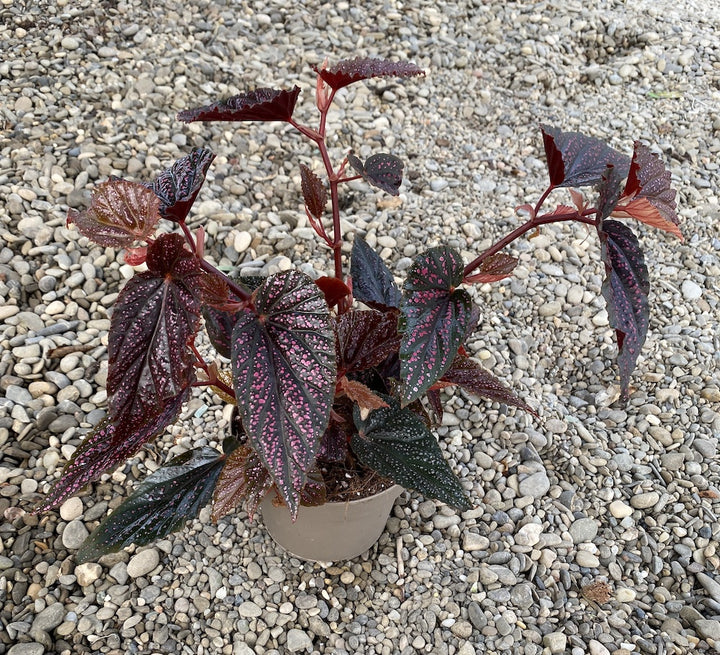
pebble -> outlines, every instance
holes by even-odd
[[[147,548],[133,555],[127,565],[127,574],[132,578],[139,578],[147,575],[155,569],[159,565],[160,557],[158,550],[155,548]]]
[[[681,289],[683,297],[687,301],[694,301],[699,300],[702,296],[702,288],[696,283],[690,280],[685,280],[682,284]]]
[[[515,543],[524,546],[535,546],[540,540],[540,536],[543,530],[543,525],[536,523],[528,523],[521,527],[515,535]]]
[[[543,636],[543,644],[552,654],[565,653],[567,641],[567,636],[561,632],[551,632]]]
[[[546,494],[550,488],[550,482],[546,473],[544,472],[537,472],[527,477],[519,482],[519,491],[522,496],[530,496],[534,498],[540,498]]]
[[[583,519],[578,519],[570,526],[569,531],[574,543],[578,544],[593,541],[597,534],[599,526],[599,522],[594,519],[588,518],[581,518]]]
[[[578,566],[588,568],[597,568],[600,564],[599,558],[595,555],[583,550],[579,550],[576,554],[575,560]]]
[[[647,509],[654,506],[659,502],[660,498],[659,494],[652,490],[651,492],[639,493],[633,496],[630,500],[631,506],[636,509]]]
[[[76,519],[71,521],[66,525],[62,535],[62,542],[64,547],[72,551],[79,549],[85,540],[89,535],[87,528],[81,520]]]
[[[32,624],[33,630],[49,633],[61,624],[66,615],[66,611],[62,603],[56,602],[49,605],[39,612],[35,617]]]
[[[81,587],[85,587],[90,585],[98,579],[102,573],[102,567],[96,563],[85,563],[75,567],[74,573]]]
[[[463,536],[463,551],[471,552],[487,550],[489,548],[490,542],[488,538],[482,535],[472,532],[466,532]]]
[[[720,583],[715,580],[714,578],[707,574],[702,572],[699,572],[695,574],[697,579],[706,591],[710,597],[718,603],[720,603]]]
[[[308,651],[312,649],[313,644],[312,640],[306,632],[299,629],[293,628],[288,631],[286,645],[289,652]]]
[[[69,522],[79,518],[83,512],[83,505],[82,500],[78,497],[73,496],[65,501],[60,507],[59,512],[62,519]]]
[[[622,501],[617,500],[612,502],[609,506],[609,510],[613,517],[619,519],[623,519],[632,515],[634,509]]]

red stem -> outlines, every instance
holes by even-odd
[[[231,291],[243,301],[249,303],[252,297],[252,295],[223,273],[217,269],[204,259],[199,259],[199,265],[204,270],[223,279],[227,284]]]
[[[532,218],[509,234],[504,237],[482,253],[464,268],[463,277],[467,277],[476,269],[480,267],[484,260],[497,253],[505,247],[524,234],[544,224],[569,221],[573,220],[594,226],[597,226],[597,218],[591,218],[592,214],[597,214],[597,209],[587,209],[581,215],[576,211],[571,213],[561,214],[546,214]],[[545,193],[536,207],[540,207],[544,199],[549,193]]]

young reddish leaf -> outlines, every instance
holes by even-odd
[[[567,187],[592,186],[600,182],[608,164],[614,166],[626,176],[631,161],[628,157],[608,146],[600,140],[577,132],[566,132],[547,126],[541,126],[551,185],[555,187]]]
[[[398,351],[400,343],[400,336],[397,329],[397,311],[383,312],[372,310],[352,310],[338,317],[336,324],[337,352],[338,369],[345,373],[353,373],[369,369],[380,364],[391,354]]]
[[[174,221],[181,222],[185,220],[205,180],[206,173],[215,156],[210,150],[203,148],[195,148],[190,154],[176,161],[170,168],[165,170],[151,183],[147,185],[160,199],[160,213],[162,217]]]
[[[629,391],[629,380],[646,337],[649,323],[649,281],[648,272],[638,240],[631,230],[625,225],[616,221],[605,220],[598,228],[601,244],[601,256],[605,265],[606,277],[602,286],[602,293],[607,303],[610,326],[615,329],[618,343],[618,363],[621,387],[621,399],[627,400]]]
[[[587,208],[587,204],[583,195],[580,191],[571,188],[569,191],[574,205],[578,212],[581,213]]]
[[[356,300],[372,306],[399,308],[402,298],[401,293],[394,281],[393,276],[378,254],[360,237],[356,236],[353,243],[351,258],[351,273],[353,294]]]
[[[314,281],[322,292],[329,307],[335,307],[340,301],[348,296],[352,293],[348,286],[340,279],[336,277],[324,276]]]
[[[457,356],[448,371],[439,379],[443,382],[458,385],[473,394],[498,402],[518,407],[538,417],[537,412],[521,399],[478,363],[467,357]]]
[[[427,498],[433,498],[463,510],[469,510],[472,506],[461,485],[446,461],[435,437],[428,429],[420,417],[408,409],[401,409],[394,399],[385,397],[390,403],[389,407],[372,411],[366,419],[362,418],[359,408],[355,408],[353,416],[358,433],[352,437],[351,448],[361,462],[397,483],[417,491]]]
[[[508,277],[519,261],[517,258],[501,253],[496,253],[483,261],[478,272],[466,277],[463,281],[466,283],[488,283],[498,281]]]
[[[143,184],[119,179],[113,179],[99,184],[93,191],[90,208],[79,212],[70,208],[67,217],[67,224],[74,223],[81,233],[99,245],[120,248],[131,246],[136,240],[145,240],[154,233],[156,225],[160,217],[159,212],[160,201],[152,191],[146,188]]]
[[[300,494],[318,449],[321,437],[327,426],[334,393],[336,376],[334,339],[328,307],[317,285],[307,276],[297,271],[286,271],[270,277],[255,293],[255,312],[245,311],[239,313],[232,337],[232,363],[238,407],[250,445],[254,448],[267,468],[294,518],[297,513]]]
[[[406,405],[423,395],[450,367],[466,335],[473,318],[472,302],[466,291],[455,288],[462,282],[464,265],[461,256],[449,247],[436,247],[418,256],[410,269],[404,285],[405,299],[401,308],[401,331],[403,335],[400,348],[401,378],[404,382],[402,401]]]
[[[392,155],[384,153],[380,153],[370,156],[363,165],[360,159],[351,152],[348,155],[348,161],[354,170],[366,180],[370,184],[385,191],[394,196],[399,195],[399,188],[402,182],[402,178],[404,166],[402,160]]]
[[[261,88],[254,90],[197,108],[182,111],[177,114],[177,119],[184,122],[205,121],[287,121],[291,119],[300,91],[300,87],[294,86],[292,90],[279,90],[267,88]]]
[[[146,478],[129,498],[103,520],[82,545],[76,556],[76,562],[81,563],[96,560],[103,555],[114,552],[132,544],[142,546],[182,528],[188,520],[196,517],[201,509],[210,499],[224,460],[215,449],[205,447],[187,452],[175,458]]]
[[[148,248],[144,246],[138,247],[127,248],[123,253],[123,258],[126,264],[134,267],[142,265],[146,261]]]
[[[349,380],[344,375],[339,382],[339,388],[346,396],[360,407],[361,415],[369,410],[378,409],[384,407],[388,407],[387,403],[365,385],[355,380]]]
[[[670,187],[671,175],[657,156],[651,152],[649,148],[636,141],[633,157],[625,188],[612,214],[616,217],[630,217],[673,234],[682,240],[683,237],[679,227],[679,219],[676,213],[675,190]]]
[[[221,518],[235,509],[240,502],[244,501],[251,520],[258,505],[273,486],[272,479],[253,449],[246,445],[240,445],[227,458],[216,484],[213,499],[212,519],[216,522]]]
[[[394,62],[382,59],[370,58],[357,58],[353,59],[340,61],[330,68],[320,67],[313,68],[332,89],[337,90],[361,80],[382,77],[403,77],[424,76],[425,72],[413,63],[405,62]]]
[[[121,439],[135,431],[154,415],[162,412],[169,399],[173,398],[195,380],[194,355],[187,345],[194,337],[199,327],[200,304],[187,286],[188,279],[199,274],[199,268],[193,255],[185,249],[183,237],[178,234],[161,235],[149,249],[147,260],[148,271],[131,278],[118,296],[112,317],[108,348],[109,352],[109,368],[107,388],[110,399],[110,418],[117,426],[117,438]]]
[[[145,444],[152,440],[177,418],[181,408],[189,393],[187,388],[175,398],[167,402],[162,413],[154,417],[126,438],[116,439],[116,426],[106,418],[97,427],[94,432],[88,435],[74,453],[66,465],[60,478],[55,484],[45,499],[40,503],[35,512],[51,509],[77,493],[88,484],[97,479],[104,473],[135,454]]]
[[[309,212],[317,219],[321,219],[325,211],[325,207],[327,200],[327,192],[325,186],[317,175],[309,168],[303,164],[300,165],[302,191],[306,206]]]

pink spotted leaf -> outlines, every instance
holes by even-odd
[[[351,310],[337,318],[336,327],[336,339],[338,369],[344,373],[355,373],[377,366],[393,353],[398,351],[400,343],[400,336],[397,329],[398,317],[398,311],[383,312],[372,310]]]
[[[405,298],[401,308],[401,331],[403,335],[400,348],[401,378],[404,382],[402,397],[403,404],[408,404],[423,395],[450,367],[473,322],[474,316],[472,302],[466,290],[455,288],[462,282],[464,265],[461,256],[449,247],[435,247],[418,256],[410,269],[404,285]]]
[[[335,342],[328,308],[321,291],[309,277],[297,271],[286,271],[270,277],[255,291],[255,312],[247,310],[239,312],[232,336],[232,366],[236,396],[244,430],[251,445],[270,474],[293,518],[297,515],[300,496],[308,472],[314,463],[321,437],[327,426],[334,394],[336,377]]]
[[[402,180],[404,166],[402,160],[390,154],[384,153],[375,154],[369,157],[363,164],[359,158],[351,152],[348,155],[348,161],[352,168],[367,181],[371,185],[381,189],[394,196],[399,195],[399,190]]]
[[[361,80],[383,77],[398,77],[402,78],[418,76],[424,76],[425,72],[415,64],[408,62],[396,62],[375,58],[354,58],[356,59],[343,60],[331,67],[313,67],[318,74],[332,89],[337,90]]]
[[[166,403],[162,412],[154,416],[128,436],[122,439],[116,439],[116,426],[106,418],[84,440],[65,467],[60,478],[35,511],[47,510],[59,505],[71,496],[76,494],[91,482],[98,479],[103,473],[112,469],[133,455],[145,444],[152,440],[177,418],[181,408],[189,393],[189,387]]]
[[[565,132],[549,126],[541,126],[551,185],[555,187],[570,187],[593,186],[600,182],[608,163],[614,166],[626,176],[629,169],[630,160],[627,156],[606,145],[603,141],[577,132]]]
[[[295,86],[290,90],[280,90],[268,88],[260,88],[197,108],[182,111],[177,114],[178,120],[185,122],[208,121],[290,121],[300,92],[300,87]]]
[[[605,266],[606,276],[602,286],[602,293],[606,301],[610,325],[615,329],[618,346],[618,363],[621,387],[621,399],[627,400],[629,392],[629,381],[647,334],[649,323],[649,278],[643,255],[637,238],[627,226],[617,221],[604,220],[598,228],[601,245],[601,256]]]
[[[67,216],[68,225],[73,223],[82,234],[99,245],[120,248],[132,246],[135,241],[145,240],[153,234],[160,217],[159,210],[160,202],[156,195],[143,184],[120,179],[112,179],[98,185],[93,191],[90,208],[80,212],[70,209]]]
[[[679,227],[679,219],[676,212],[675,190],[670,187],[671,175],[657,156],[650,149],[639,142],[635,142],[635,148],[626,185],[611,215],[617,217],[630,217],[668,232],[682,239],[683,237]]]
[[[197,260],[184,246],[184,238],[178,234],[167,234],[159,237],[149,249],[147,259],[148,271],[131,278],[118,296],[111,322],[109,341],[109,367],[107,387],[109,396],[110,418],[116,425],[116,439],[121,440],[149,421],[150,417],[163,412],[167,403],[195,380],[194,356],[188,345],[199,329],[200,303],[188,287],[188,280],[200,274]]]

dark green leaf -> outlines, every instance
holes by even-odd
[[[405,298],[402,307],[401,329],[403,336],[400,348],[401,378],[404,383],[402,400],[406,405],[423,395],[450,367],[473,321],[474,316],[472,302],[466,291],[455,288],[462,282],[464,266],[461,256],[451,248],[437,247],[418,256],[410,270],[404,286]]]
[[[76,561],[80,563],[95,560],[105,554],[117,551],[131,544],[142,546],[182,528],[186,521],[195,517],[203,506],[210,500],[216,481],[223,464],[223,458],[212,448],[207,447],[187,452],[175,458],[146,478],[131,496],[107,517],[100,524],[86,540],[76,555]]]
[[[376,305],[399,308],[401,301],[401,293],[394,281],[392,274],[377,253],[360,237],[356,236],[353,243],[351,258],[351,275],[353,286],[353,294],[356,299],[371,306]]]
[[[353,419],[359,432],[352,437],[351,448],[362,462],[379,473],[410,489],[414,489],[428,498],[434,498],[463,510],[469,510],[472,506],[459,481],[445,460],[436,438],[427,428],[422,419],[409,409],[400,409],[398,402],[389,396],[384,396],[390,407],[372,411],[364,421],[361,417],[359,408],[355,407]]]

